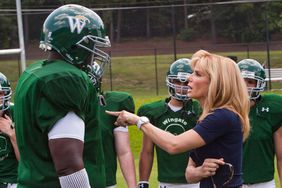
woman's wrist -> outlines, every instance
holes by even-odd
[[[147,123],[150,123],[150,121],[146,116],[142,116],[140,117],[139,118],[139,119],[136,124],[139,130],[141,129],[141,126]]]

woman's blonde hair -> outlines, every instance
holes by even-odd
[[[193,69],[197,65],[198,68],[207,74],[210,80],[210,84],[208,90],[208,94],[207,98],[203,107],[203,112],[199,120],[203,120],[208,114],[212,113],[215,109],[222,108],[226,108],[236,113],[241,118],[242,125],[243,136],[245,140],[249,134],[250,129],[249,118],[248,116],[249,112],[250,105],[247,88],[244,80],[241,75],[238,67],[234,61],[226,57],[210,53],[204,50],[198,50],[192,57],[191,66]]]

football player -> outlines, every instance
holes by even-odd
[[[0,187],[16,188],[17,184],[17,170],[18,166],[19,154],[18,147],[16,142],[15,128],[12,119],[13,106],[10,102],[12,93],[12,89],[8,80],[4,74],[0,73],[0,149],[1,147],[0,154]]]
[[[280,95],[272,94],[260,94],[265,88],[265,79],[266,77],[264,69],[259,62],[253,59],[243,59],[238,64],[242,75],[247,85],[248,89],[251,106],[249,116],[252,129],[248,138],[244,143],[243,148],[243,173],[244,187],[249,188],[275,188],[274,174],[275,168],[274,161],[275,157],[277,161],[278,176],[280,181],[280,187],[282,187],[282,147],[278,144],[282,144],[282,108],[281,110],[282,102],[282,98]]]
[[[129,93],[123,92],[112,91],[102,92],[101,89],[102,77],[99,76],[100,66],[95,62],[91,70],[93,71],[89,73],[89,76],[93,82],[94,85],[100,95],[98,97],[101,106],[100,111],[100,120],[99,124],[101,125],[102,132],[103,146],[105,159],[106,163],[105,167],[106,173],[106,188],[115,188],[117,183],[116,179],[117,165],[117,157],[118,159],[120,168],[122,172],[128,188],[136,188],[136,174],[135,169],[134,158],[130,146],[129,136],[127,127],[116,127],[114,124],[116,118],[105,113],[105,110],[126,110],[134,113],[135,109],[134,101],[132,97]]]
[[[40,48],[48,52],[48,59],[38,61],[28,67],[21,76],[16,87],[15,104],[15,122],[17,127],[16,131],[21,159],[19,163],[18,187],[66,188],[73,188],[104,187],[104,178],[102,174],[103,165],[96,167],[99,162],[103,163],[102,149],[101,145],[93,146],[93,142],[101,139],[99,131],[96,133],[98,119],[97,114],[98,110],[97,93],[90,80],[84,70],[95,61],[100,62],[102,68],[109,62],[110,58],[101,48],[104,47],[110,47],[110,41],[106,35],[103,22],[99,16],[93,11],[83,6],[72,4],[68,4],[55,9],[46,19],[43,26],[40,44]],[[94,160],[97,164],[91,165]],[[95,157],[96,153],[100,154]],[[96,172],[101,169],[100,173]],[[98,185],[94,184],[96,181]]]
[[[197,102],[188,98],[187,94],[188,88],[187,84],[188,82],[187,78],[192,72],[190,65],[190,59],[182,58],[172,63],[169,68],[166,78],[166,83],[170,97],[164,100],[157,101],[152,103],[141,106],[138,111],[138,116],[145,116],[149,118],[150,122],[159,128],[175,135],[178,135],[194,127],[196,123],[199,113],[199,106]],[[159,187],[174,188],[186,188],[199,187],[199,184],[187,184],[185,176],[185,171],[189,157],[189,152],[184,152],[180,154],[172,155],[168,153],[158,146],[155,146],[152,140],[143,133],[143,143],[141,153],[140,155],[139,170],[140,177],[139,188],[149,188],[149,179],[154,159],[154,148],[156,149],[158,174]]]
[[[116,183],[117,159],[118,157],[119,165],[125,180],[128,188],[136,188],[136,177],[134,159],[130,146],[128,127],[116,127],[114,124],[116,118],[105,113],[105,110],[126,110],[134,113],[134,102],[132,96],[125,92],[108,91],[104,93],[105,102],[105,106],[101,107],[100,121],[102,125],[102,133],[104,153],[106,162],[106,184],[107,188],[116,188]]]

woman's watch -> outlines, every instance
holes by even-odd
[[[148,123],[150,123],[150,120],[145,116],[141,116],[138,121],[137,124],[138,129],[140,130],[142,125]]]

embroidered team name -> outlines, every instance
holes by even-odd
[[[74,33],[76,29],[78,35],[79,34],[80,34],[83,29],[87,23],[87,22],[90,23],[89,19],[82,15],[78,15],[74,17],[73,16],[69,16],[67,17],[69,21],[69,24],[71,32]]]
[[[178,118],[167,118],[169,119],[165,119],[162,123],[164,124],[162,125],[166,125],[170,123],[182,123],[183,125],[187,125],[187,123],[184,119]]]

